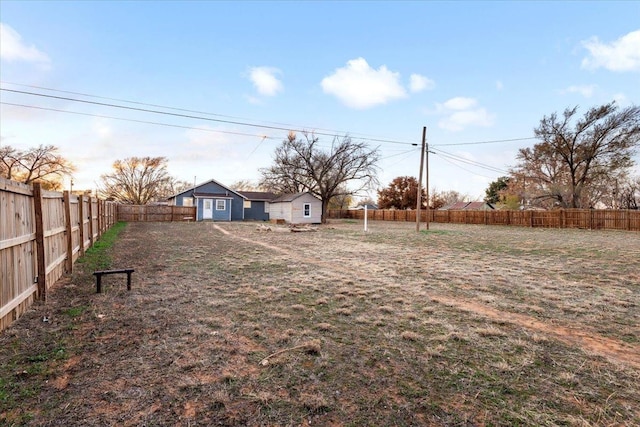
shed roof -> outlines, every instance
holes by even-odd
[[[290,202],[306,194],[308,194],[317,199],[318,198],[311,193],[309,192],[298,192],[300,193],[285,194],[280,196],[275,199],[271,200],[271,203],[286,202]]]
[[[277,198],[278,196],[271,192],[246,191],[237,191],[247,199],[251,201],[271,201]]]

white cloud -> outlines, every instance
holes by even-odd
[[[473,107],[477,104],[477,100],[472,98],[462,97],[455,97],[446,101],[442,106],[447,110],[465,110]]]
[[[446,115],[438,122],[438,126],[443,129],[455,132],[463,130],[470,126],[491,127],[494,122],[494,115],[490,113],[484,108],[476,108],[478,103],[476,99],[465,97],[454,97],[441,104],[436,104],[436,111],[441,114]]]
[[[608,44],[601,42],[596,36],[582,42],[582,45],[589,51],[589,55],[582,60],[582,67],[589,69],[596,69],[601,67],[613,71],[640,71],[640,29],[627,34]]]
[[[389,70],[384,64],[377,70],[370,67],[365,58],[358,58],[348,61],[345,67],[336,69],[334,73],[322,79],[321,83],[324,93],[336,96],[340,101],[349,107],[357,109],[364,109],[386,103],[391,100],[408,96],[405,89],[400,83],[400,74]]]
[[[597,86],[595,85],[572,85],[561,92],[564,93],[576,93],[580,94],[586,98],[590,98],[593,94]]]
[[[249,71],[249,78],[254,85],[259,94],[266,96],[274,96],[279,92],[283,90],[283,83],[275,76],[283,74],[280,70],[272,67],[261,66],[259,67],[252,67]]]
[[[445,118],[439,121],[439,127],[447,130],[454,131],[454,132],[464,130],[466,127],[471,126],[490,127],[494,121],[493,115],[487,112],[487,110],[483,108],[478,108],[480,109],[465,111],[457,111]]]
[[[0,22],[0,58],[9,62],[20,61],[42,63],[49,63],[49,57],[44,53],[32,45],[29,46],[23,43],[22,38],[13,28]]]
[[[410,79],[410,91],[416,93],[425,90],[432,90],[435,86],[435,82],[425,76],[417,74],[411,74]]]
[[[502,82],[503,81],[498,80],[497,82],[496,80],[496,89],[499,91],[503,90],[504,86]]]

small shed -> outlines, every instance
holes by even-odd
[[[275,199],[270,202],[269,213],[271,221],[280,219],[292,224],[316,224],[321,223],[322,209],[322,201],[309,192],[300,192],[302,193],[289,194],[283,195]]]

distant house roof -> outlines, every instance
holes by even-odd
[[[469,202],[467,206],[463,209],[468,210],[492,210],[496,208],[492,205],[492,204],[481,201],[478,201],[474,202]]]
[[[448,210],[464,210],[469,203],[470,202],[457,202],[450,205],[444,207],[441,209]]]
[[[492,204],[481,201],[477,201],[473,202],[457,202],[440,208],[440,210],[493,210],[496,208]]]
[[[312,193],[308,192],[298,192],[300,193],[286,194],[282,195],[272,200],[271,199],[271,203],[284,202],[290,202],[306,194],[312,195],[315,199],[316,197]]]
[[[198,188],[212,182],[223,188],[228,191],[233,193],[239,196],[244,199],[247,198],[238,192],[231,189],[217,181],[213,179],[209,180],[201,183],[177,193],[173,195],[168,197],[167,200],[170,200],[182,194],[192,191],[194,192],[194,197],[203,197],[201,196],[207,193],[198,192],[197,189]],[[227,194],[223,196],[228,196]]]
[[[353,210],[364,210],[366,205],[367,210],[377,210],[378,208],[378,206],[374,204],[365,204],[363,205],[359,205],[353,208]]]
[[[272,201],[278,197],[276,194],[269,192],[247,191],[237,191],[247,199],[251,201]]]

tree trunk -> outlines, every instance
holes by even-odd
[[[326,225],[327,221],[328,202],[329,201],[324,201],[323,199],[322,204],[321,223]]]

